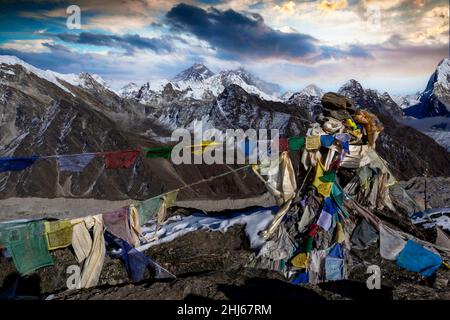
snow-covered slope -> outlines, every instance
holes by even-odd
[[[65,91],[74,95],[66,85],[62,82],[66,82],[74,86],[77,86],[82,88],[91,89],[99,85],[111,91],[107,84],[99,75],[86,73],[74,74],[63,74],[48,70],[44,70],[37,68],[14,56],[0,55],[0,72],[14,76],[14,72],[7,67],[9,66],[20,65],[28,72],[33,74],[54,84]]]
[[[418,92],[414,94],[402,95],[396,95],[392,96],[392,99],[398,104],[401,109],[405,109],[418,103],[419,102],[420,92]]]
[[[320,99],[323,97],[324,93],[318,86],[314,84],[311,84],[307,86],[300,91],[300,94],[306,95],[319,98]]]

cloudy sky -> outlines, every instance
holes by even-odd
[[[3,0],[0,6],[0,54],[14,55],[38,67],[65,73],[91,72],[99,74],[116,89],[132,81],[137,83],[171,77],[194,63],[203,63],[215,72],[225,69],[244,67],[263,79],[280,84],[286,90],[297,90],[313,82],[326,90],[336,90],[346,81],[353,77],[365,86],[395,94],[415,92],[424,88],[429,77],[441,59],[449,56],[449,13],[448,0],[266,0],[187,0],[183,2],[171,0],[137,0],[13,1]],[[69,29],[67,9],[71,5],[78,5],[81,10],[81,24],[79,29]]]

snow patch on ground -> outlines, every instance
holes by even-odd
[[[264,230],[272,221],[277,208],[262,209],[244,213],[236,213],[230,216],[221,216],[211,217],[204,214],[197,213],[187,217],[181,216],[170,217],[161,227],[157,232],[157,222],[153,220],[149,221],[149,226],[142,229],[144,236],[149,242],[136,249],[140,251],[144,251],[153,246],[171,241],[190,232],[201,230],[205,230],[225,232],[231,227],[235,225],[245,225],[245,232],[253,249],[259,249],[265,242],[258,234],[259,230]]]

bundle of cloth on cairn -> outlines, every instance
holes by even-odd
[[[322,100],[323,112],[309,128],[305,137],[299,138],[302,147],[300,152],[299,175],[295,174],[287,151],[283,152],[278,175],[265,179],[258,172],[262,167],[254,167],[255,171],[265,183],[268,190],[278,199],[280,209],[269,226],[259,234],[266,240],[250,266],[282,271],[293,284],[317,283],[347,279],[350,259],[350,249],[363,250],[378,243],[381,257],[385,259],[395,261],[399,267],[419,273],[425,277],[433,275],[438,268],[448,266],[446,261],[450,255],[450,248],[427,242],[389,226],[379,218],[379,213],[385,210],[395,211],[402,207],[410,207],[405,200],[412,201],[404,192],[394,197],[392,191],[397,181],[385,162],[375,151],[376,141],[383,129],[382,124],[375,115],[365,110],[356,108],[351,100],[334,93],[327,93]]]

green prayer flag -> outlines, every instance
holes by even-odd
[[[148,221],[156,216],[157,212],[158,212],[162,202],[162,198],[152,198],[147,200],[146,200],[139,203],[135,205],[138,211],[140,224],[144,224]]]
[[[1,234],[0,238],[2,247],[4,245],[11,254],[17,270],[23,276],[28,274],[37,269],[47,266],[53,265],[53,260],[48,250],[47,242],[45,236],[44,222],[40,219],[35,221],[30,221],[7,224],[3,224],[0,226]]]
[[[323,182],[332,182],[334,183],[336,179],[336,171],[326,171],[320,179]]]
[[[347,217],[349,216],[349,213],[345,210],[343,206],[344,198],[344,192],[340,186],[336,183],[334,183],[332,187],[331,196],[331,197],[336,203],[338,207],[344,216]]]
[[[299,252],[305,253],[309,253],[312,251],[313,247],[313,237],[309,236],[307,237],[306,237],[300,245],[299,248]]]
[[[292,151],[299,151],[304,148],[305,142],[305,138],[300,136],[295,136],[288,139],[288,149]]]
[[[163,146],[165,147],[161,147],[143,148],[146,158],[161,158],[168,159],[171,157],[171,153],[173,148],[173,146]]]

